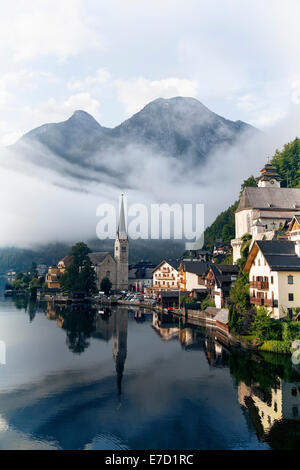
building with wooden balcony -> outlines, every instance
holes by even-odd
[[[231,288],[234,284],[236,282],[239,270],[238,266],[234,265],[222,265],[212,264],[206,276],[206,285],[208,292],[210,296],[214,301],[217,308],[222,308],[226,306],[230,291]]]
[[[155,293],[155,291],[161,291],[178,290],[179,286],[179,273],[180,261],[174,260],[167,260],[169,261],[163,260],[153,271],[153,284],[152,289]]]
[[[300,307],[300,259],[297,241],[267,240],[256,240],[251,247],[247,261],[244,268],[244,272],[249,272],[250,303],[255,306],[263,306],[267,308],[274,318],[292,317],[296,312],[296,308]]]

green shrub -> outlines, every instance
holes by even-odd
[[[203,311],[208,307],[215,307],[215,303],[214,300],[213,300],[208,296],[202,301],[201,306],[201,310],[203,310]]]
[[[187,304],[194,304],[196,302],[194,298],[193,298],[188,295],[185,295],[181,297],[181,303],[182,305]]]
[[[271,340],[280,341],[282,340],[283,327],[283,323],[270,317],[270,314],[266,308],[262,307],[258,307],[252,326],[252,333],[256,335],[258,339],[262,342]]]
[[[289,354],[290,352],[290,346],[286,344],[286,342],[285,341],[271,340],[266,340],[259,348],[260,350],[265,351],[283,354]]]

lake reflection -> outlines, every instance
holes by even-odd
[[[29,449],[259,449],[299,447],[300,378],[289,357],[266,354],[247,354],[229,350],[216,336],[212,329],[141,311],[118,307],[98,315],[98,309],[82,305],[55,307],[51,304],[40,304],[22,298],[0,302],[0,339],[7,343],[7,364],[0,366],[0,448],[5,449],[23,448]]]

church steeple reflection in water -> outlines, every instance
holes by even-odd
[[[122,382],[123,375],[125,363],[127,355],[127,341],[128,319],[128,314],[127,309],[125,310],[120,309],[120,311],[115,316],[115,324],[113,346],[113,357],[115,362],[115,366],[117,375],[117,384],[118,394],[119,406],[121,406]]]
[[[232,448],[238,435],[242,447],[282,449],[300,447],[300,378],[299,369],[294,367],[289,356],[268,354],[260,351],[248,353],[230,348],[214,329],[182,319],[120,307],[107,311],[102,315],[90,306],[78,305],[55,308],[49,303],[46,309],[44,319],[39,305],[36,310],[36,318],[32,317],[29,306],[21,306],[32,320],[29,333],[48,323],[49,333],[55,341],[56,335],[48,320],[52,320],[65,334],[56,336],[61,342],[60,357],[65,361],[70,358],[69,349],[76,357],[70,359],[70,368],[76,371],[74,384],[67,389],[82,407],[76,405],[75,418],[88,420],[87,433],[99,432],[110,433],[127,443],[128,435],[135,434],[135,427],[127,424],[132,418],[138,430],[143,430],[144,434],[135,435],[131,444],[134,448],[142,439],[156,446],[155,435],[163,425],[172,437],[172,422],[179,419],[183,430],[175,444],[174,435],[170,446],[182,445],[182,439],[186,439],[188,447],[191,441],[198,448],[206,448],[206,434],[197,433],[204,417],[215,429],[229,422],[236,423],[236,435],[228,425],[222,442],[215,441],[215,431],[210,434],[209,438],[215,448]],[[52,367],[62,372],[62,377],[72,382],[72,376],[60,361],[52,361]],[[67,393],[64,398],[58,389],[59,407],[64,399],[68,406],[72,403]],[[9,401],[5,393],[1,399],[3,414]],[[23,393],[22,409],[26,410],[30,405]],[[82,376],[83,386],[77,390],[77,377]],[[53,419],[51,431],[46,430],[56,436],[56,423]],[[126,379],[126,394],[124,384],[126,366],[131,372]],[[212,408],[217,422],[209,421]],[[94,378],[84,385],[86,373]],[[228,400],[225,410],[223,398],[226,391]],[[17,407],[15,422],[19,423],[19,413]],[[52,388],[44,400],[53,395]],[[36,418],[39,412],[38,402],[36,406]],[[13,407],[10,418],[14,422]],[[137,357],[134,351],[144,353]],[[195,430],[188,436],[188,429]],[[44,333],[43,342],[48,340]],[[131,347],[131,355],[126,351]]]

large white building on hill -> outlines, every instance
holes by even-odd
[[[297,214],[300,213],[300,188],[281,188],[281,179],[274,167],[268,162],[261,171],[261,175],[258,181],[258,187],[245,187],[235,214],[235,238],[231,242],[233,250],[233,261],[235,264],[240,257],[240,251],[242,244],[242,236],[249,232],[252,236],[253,240],[272,239],[275,231],[280,229]]]

